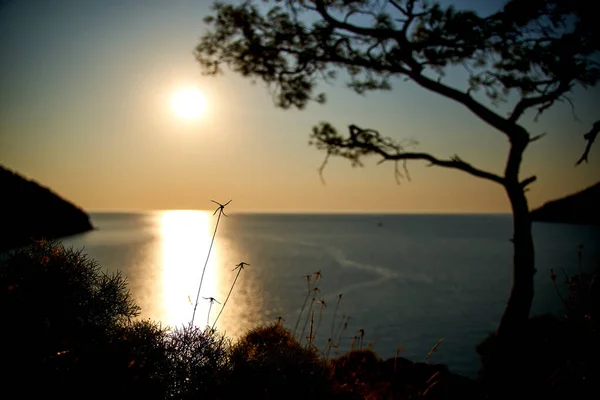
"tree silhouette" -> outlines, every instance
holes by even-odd
[[[276,105],[283,108],[304,108],[310,101],[325,102],[325,95],[315,93],[318,82],[334,80],[339,70],[348,74],[350,88],[360,94],[378,90],[390,90],[392,78],[403,78],[464,107],[503,135],[510,144],[504,171],[496,173],[476,167],[456,156],[443,160],[427,153],[408,151],[403,143],[381,135],[377,130],[350,125],[347,134],[341,134],[327,122],[313,128],[311,143],[326,154],[325,164],[329,156],[341,156],[360,166],[364,156],[376,155],[397,165],[412,160],[423,160],[437,166],[456,169],[500,185],[506,190],[512,208],[514,257],[513,286],[497,333],[507,346],[522,332],[528,319],[534,292],[534,251],[526,189],[537,178],[533,176],[522,178],[520,171],[523,154],[528,145],[541,136],[533,136],[518,122],[526,112],[533,110],[538,117],[558,102],[570,101],[568,95],[577,85],[585,88],[595,86],[600,76],[600,65],[597,60],[600,36],[591,2],[580,0],[510,0],[496,13],[483,18],[471,11],[461,11],[420,0],[281,0],[262,2],[258,5],[249,0],[238,5],[215,3],[214,14],[204,20],[213,27],[201,39],[196,49],[196,58],[206,74],[218,74],[223,64],[245,77],[265,82],[274,94]],[[448,68],[463,66],[468,76],[466,91],[442,82]],[[588,144],[581,161],[585,160],[598,129],[592,129],[585,137]],[[500,102],[510,102],[512,109],[505,117],[496,109]],[[473,96],[478,91],[484,96]]]

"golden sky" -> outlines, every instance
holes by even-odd
[[[344,88],[344,81],[326,88],[329,102],[322,106],[314,104],[303,111],[276,109],[264,85],[252,83],[230,73],[217,78],[203,76],[191,52],[205,29],[202,19],[209,11],[210,1],[110,1],[14,0],[0,9],[0,131],[0,163],[50,188],[88,210],[211,209],[210,199],[221,201],[233,200],[233,211],[510,212],[504,191],[496,184],[453,171],[414,162],[408,164],[412,180],[396,185],[392,164],[376,165],[377,159],[369,160],[364,168],[352,168],[345,159],[332,159],[324,172],[325,186],[316,173],[324,155],[307,144],[312,125],[328,120],[340,129],[350,124],[373,128],[389,136],[419,140],[417,149],[444,158],[455,154],[479,167],[502,173],[508,146],[505,137],[471,115],[465,108],[403,81],[394,82],[394,91],[359,96]],[[535,123],[531,114],[522,121],[532,134],[547,133],[545,137],[531,145],[525,155],[523,177],[535,173],[539,177],[528,194],[532,207],[600,181],[600,151],[593,147],[589,165],[573,167],[585,144],[582,136],[598,118],[599,89],[573,93],[578,121],[574,118],[569,104],[558,104]],[[206,100],[206,110],[196,119],[183,118],[172,109],[173,96],[179,89],[197,88]],[[456,6],[479,7],[483,13],[499,2],[462,1]],[[449,74],[446,83],[462,88],[467,87],[459,72]]]

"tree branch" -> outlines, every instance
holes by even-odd
[[[530,184],[536,181],[537,179],[538,178],[534,175],[535,176],[531,176],[525,179],[521,182],[520,181],[521,187],[523,187],[524,188]]]
[[[423,153],[405,152],[406,153],[394,154],[395,155],[386,154],[384,157],[386,161],[409,160],[424,160],[428,161],[433,165],[454,169],[457,169],[477,177],[487,179],[503,185],[504,183],[504,179],[496,174],[473,167],[472,165],[464,161],[459,157],[455,155],[449,160],[441,160],[427,153]]]
[[[468,94],[453,88],[445,85],[440,82],[432,80],[420,74],[408,74],[413,80],[421,86],[429,90],[454,100],[464,105],[478,117],[487,123],[505,134],[510,138],[519,135],[527,134],[525,130],[514,122],[504,118],[475,100]]]
[[[439,159],[427,153],[413,152],[406,152],[402,144],[386,137],[382,137],[378,131],[370,129],[363,129],[355,125],[349,125],[349,136],[345,137],[340,136],[332,126],[322,122],[321,126],[313,128],[312,142],[318,149],[327,151],[328,156],[333,155],[340,156],[351,160],[354,165],[362,165],[359,158],[369,155],[378,155],[382,157],[381,163],[387,161],[426,160],[433,165],[460,170],[477,177],[486,179],[504,185],[504,178],[493,173],[476,168],[456,156],[448,160]]]
[[[571,89],[571,84],[563,81],[554,91],[540,96],[522,98],[515,106],[508,120],[515,123],[527,109],[537,105],[544,104],[542,111],[546,109],[550,106],[562,95]]]
[[[400,6],[397,2],[393,0],[389,0],[389,3],[398,10],[405,16],[409,16],[407,10],[406,10]]]
[[[402,33],[393,29],[373,28],[367,28],[358,26],[337,20],[328,13],[323,0],[315,0],[316,9],[326,22],[328,22],[332,27],[345,30],[356,34],[374,38],[385,39],[398,38]]]
[[[600,131],[600,119],[594,123],[592,128],[589,132],[584,135],[584,139],[587,140],[587,144],[585,148],[584,152],[580,158],[576,163],[576,166],[580,165],[583,161],[588,162],[588,157],[591,147]]]

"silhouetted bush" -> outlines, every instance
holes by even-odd
[[[554,390],[561,390],[575,396],[591,395],[596,399],[600,394],[600,366],[599,362],[600,358],[600,271],[597,269],[591,273],[583,271],[581,267],[581,256],[582,246],[579,250],[579,272],[571,277],[563,272],[565,280],[564,284],[567,293],[563,296],[557,285],[557,291],[565,308],[565,313],[560,322],[563,326],[560,332],[565,332],[564,345],[566,351],[558,354],[562,355],[560,366],[551,374],[550,383]],[[551,279],[556,283],[556,277],[552,271]]]
[[[5,390],[14,391],[22,398],[39,391],[60,394],[61,398],[86,396],[90,390],[97,394],[127,393],[130,388],[151,387],[141,384],[148,369],[152,363],[144,360],[157,359],[161,341],[165,333],[159,326],[146,322],[132,322],[139,312],[139,308],[130,296],[124,278],[119,274],[108,275],[101,271],[96,262],[88,258],[80,251],[65,248],[59,244],[40,240],[29,247],[5,254],[0,260],[0,307],[4,328],[2,335],[2,358],[6,380],[10,385]]]
[[[42,394],[49,397],[55,395],[61,398],[138,398],[151,399],[184,398],[203,393],[220,382],[215,372],[227,366],[227,346],[224,339],[192,328],[182,328],[172,332],[151,321],[135,321],[140,309],[130,297],[125,279],[119,274],[108,275],[101,271],[96,262],[87,258],[82,252],[68,249],[54,242],[39,241],[28,247],[5,254],[0,260],[0,307],[3,325],[2,336],[2,367],[7,384],[2,390],[19,398],[27,398]]]
[[[172,385],[170,377],[171,365],[168,358],[165,344],[168,338],[168,331],[157,324],[149,321],[135,321],[116,328],[106,341],[79,347],[64,355],[62,359],[66,360],[59,370],[63,372],[62,381],[62,388],[56,388],[56,393],[62,397],[67,392],[71,398],[91,397],[96,398],[123,398],[166,399]]]
[[[600,276],[598,272],[588,273],[581,271],[570,277],[563,271],[565,289],[557,284],[558,276],[552,271],[551,278],[555,284],[557,295],[564,305],[564,315],[560,318],[550,315],[531,317],[521,336],[521,345],[517,355],[510,365],[497,365],[491,356],[495,353],[496,333],[489,335],[476,349],[482,360],[482,375],[491,392],[500,392],[503,388],[516,393],[524,393],[546,398],[597,398],[600,394],[600,366],[598,361],[600,357]]]
[[[231,351],[230,359],[232,368],[229,387],[235,390],[227,395],[243,395],[249,398],[293,399],[306,398],[325,398],[329,393],[329,383],[326,365],[317,352],[315,348],[303,346],[295,339],[290,331],[279,324],[274,323],[270,325],[251,330],[234,345]]]
[[[458,399],[466,400],[475,399],[483,399],[482,393],[470,379],[451,373],[445,365],[414,362],[404,358],[398,357],[382,360],[372,350],[354,350],[336,359],[331,360],[330,365],[332,373],[332,389],[336,396],[345,398],[370,399]]]
[[[202,330],[195,326],[185,326],[174,330],[168,335],[165,346],[170,368],[168,375],[170,383],[168,397],[179,399],[198,398],[219,398],[230,372],[230,366],[228,357],[231,344],[226,337],[215,332],[210,329]]]

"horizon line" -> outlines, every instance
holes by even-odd
[[[342,215],[381,215],[386,214],[390,215],[394,214],[411,215],[511,215],[511,212],[501,211],[458,211],[436,210],[242,210],[240,211],[231,211],[227,214],[234,215],[247,214],[284,215]],[[196,209],[184,208],[162,209],[94,209],[86,210],[87,213],[113,213],[117,214],[148,213],[152,213],[172,211],[189,211],[214,212],[214,209]]]

